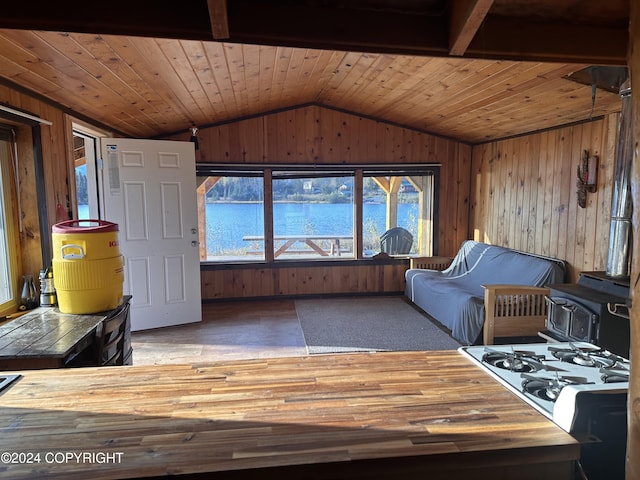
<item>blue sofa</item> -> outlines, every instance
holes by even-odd
[[[546,313],[545,295],[549,292],[544,287],[549,284],[564,282],[565,266],[563,261],[469,240],[464,242],[448,268],[441,271],[421,268],[411,268],[405,272],[406,283],[405,295],[417,306],[451,331],[451,335],[463,344],[470,345],[478,342],[488,314],[491,320],[486,329],[484,343],[492,343],[494,335],[499,336],[494,329],[500,319],[507,327],[505,332],[528,334],[537,329],[543,330]],[[493,304],[487,306],[487,299]],[[528,322],[532,328],[526,328]]]

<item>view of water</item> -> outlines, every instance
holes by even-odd
[[[206,205],[207,227],[207,252],[210,256],[242,251],[250,246],[243,238],[248,235],[263,236],[263,206],[258,203],[211,203]],[[353,235],[353,206],[349,204],[303,203],[274,203],[274,235],[301,234],[334,235]],[[363,207],[363,227],[366,249],[368,241],[373,248],[379,242],[379,237],[385,230],[386,205],[382,203],[366,203]],[[415,237],[417,233],[418,204],[414,203],[399,203],[398,208],[398,225],[408,229]],[[88,206],[78,205],[79,218],[88,218]]]
[[[321,235],[353,235],[353,206],[349,204],[303,203],[274,203],[274,235],[316,234]],[[248,246],[243,237],[249,235],[263,235],[263,209],[261,204],[253,203],[215,203],[207,205],[207,249],[209,255],[219,255],[224,252],[239,251]],[[364,237],[370,236],[372,242],[377,243],[380,235],[385,231],[386,204],[364,204],[363,213]],[[418,216],[418,204],[398,204],[398,224],[416,235],[416,220]]]

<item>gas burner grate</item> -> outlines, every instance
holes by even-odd
[[[604,383],[614,383],[629,382],[629,369],[623,370],[609,368],[600,368],[601,378]]]
[[[498,368],[514,372],[523,373],[529,373],[538,371],[544,369],[544,366],[541,362],[545,359],[545,355],[537,355],[531,352],[519,351],[508,352],[495,350],[486,347],[482,361]]]
[[[627,365],[628,363],[625,359],[606,350],[580,347],[570,343],[569,348],[556,347],[550,346],[549,349],[553,356],[564,362],[571,363],[582,366],[610,369],[619,368],[628,369]]]
[[[524,373],[520,376],[523,378],[522,383],[523,392],[527,393],[537,398],[548,401],[555,402],[559,395],[561,390],[566,386],[571,385],[577,385],[594,384],[585,378],[581,377],[569,377],[565,376],[553,378],[544,377],[529,375]]]

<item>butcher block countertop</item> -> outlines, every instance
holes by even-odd
[[[572,437],[507,390],[457,351],[342,354],[248,360],[196,365],[135,366],[21,371],[22,378],[0,394],[0,479],[32,478],[91,479],[140,478],[182,474],[187,478],[314,478],[401,479],[412,478],[488,478],[549,479],[571,478],[580,447]]]

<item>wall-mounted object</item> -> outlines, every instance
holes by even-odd
[[[191,134],[190,141],[194,143],[194,147],[196,151],[197,150],[199,149],[199,144],[197,135],[198,129],[197,127],[191,127],[190,130],[191,130]]]
[[[594,155],[590,155],[589,150],[584,150],[583,155],[577,169],[577,193],[578,205],[582,208],[586,208],[586,196],[587,192],[592,193],[596,192],[597,188],[597,180],[598,156]]]

